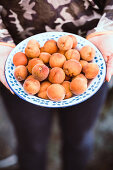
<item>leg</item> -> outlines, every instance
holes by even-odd
[[[52,118],[52,110],[48,108],[39,107],[24,101],[15,95],[14,96],[7,91],[3,87],[2,92],[3,98],[5,103],[8,110],[9,115],[14,125],[17,136],[18,142],[18,151],[20,167],[23,170],[32,170],[30,169],[37,170],[45,170],[46,154],[46,147],[47,145]]]
[[[59,109],[59,115],[60,125],[62,130],[63,146],[63,150],[62,155],[63,153],[63,158],[64,170],[84,170],[85,168],[85,166],[90,156],[92,151],[93,141],[93,129],[95,122],[104,103],[106,97],[107,91],[107,86],[104,82],[104,84],[98,92],[92,97],[86,101],[82,103],[71,107]]]

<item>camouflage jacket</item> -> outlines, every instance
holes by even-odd
[[[24,39],[34,34],[35,34],[47,31],[64,31],[74,33],[83,36],[85,36],[88,30],[92,30],[97,24],[104,12],[107,12],[107,14],[112,15],[113,11],[113,0],[0,0],[0,41],[10,42],[13,41],[17,44],[18,43]]]

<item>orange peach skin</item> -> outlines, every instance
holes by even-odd
[[[72,93],[70,89],[70,82],[69,81],[65,81],[61,84],[65,89],[65,93],[66,91],[65,98],[66,99],[67,99],[71,97],[72,97],[73,94]]]
[[[27,67],[27,68],[30,74],[31,73],[32,75],[32,68],[37,64],[43,64],[43,61],[41,59],[37,58],[32,58],[34,59],[29,60]]]
[[[63,66],[64,71],[67,76],[73,77],[79,74],[80,74],[81,70],[82,70],[82,66],[81,66],[80,62],[76,61],[78,60],[71,59],[66,61],[65,62]]]
[[[88,63],[87,65],[83,67],[83,72],[84,72],[87,79],[92,79],[96,77],[98,75],[99,71],[99,66],[95,63]]]
[[[73,94],[78,95],[83,94],[87,89],[87,83],[85,79],[81,78],[74,78],[70,84],[70,88]]]
[[[74,49],[77,45],[78,43],[76,37],[73,35],[69,35],[72,39],[73,40],[73,44],[72,48]]]
[[[55,40],[51,39],[51,40],[46,41],[43,47],[43,52],[46,52],[52,54],[57,52],[58,51],[57,42]]]
[[[60,84],[65,80],[65,74],[62,68],[56,67],[55,67],[51,69],[50,72],[49,77],[48,78],[51,83]]]
[[[41,52],[39,56],[39,57],[43,62],[44,63],[46,64],[49,63],[49,60],[51,56],[52,55],[46,52]]]
[[[65,61],[66,61],[66,57],[62,54],[58,53],[55,53],[51,55],[49,62],[49,64],[51,68],[56,67],[61,67],[62,68]]]
[[[67,60],[72,59],[74,59],[78,61],[80,60],[80,54],[78,50],[74,49],[69,49],[71,50],[66,51],[65,55]]]
[[[60,101],[64,99],[65,95],[65,89],[62,85],[58,84],[53,84],[49,86],[47,90],[47,94],[48,98],[54,101]]]
[[[35,40],[29,40],[29,41],[25,49],[25,53],[28,58],[35,58],[39,56],[40,52],[39,46],[40,47],[39,43]]]
[[[24,53],[20,52],[17,52],[13,57],[13,64],[16,66],[21,65],[25,65],[26,66],[28,61],[27,57]]]
[[[37,80],[32,78],[30,79],[31,78],[27,79],[24,81],[23,87],[26,93],[33,95],[34,95],[39,92],[40,88],[40,82]]]
[[[45,81],[41,83],[39,92],[38,93],[38,97],[45,99],[49,99],[47,95],[47,88],[52,84],[48,81]]]
[[[61,50],[65,51],[71,49],[73,45],[73,41],[71,37],[67,35],[63,35],[65,36],[62,36],[58,39],[57,44],[58,48]]]
[[[88,61],[92,61],[94,59],[95,55],[95,49],[92,47],[88,45],[85,46],[80,49],[80,54],[82,59]]]
[[[15,77],[17,81],[21,81],[25,80],[28,74],[27,69],[24,65],[20,65],[16,67],[14,71],[14,77]]]
[[[49,68],[44,64],[37,64],[33,67],[32,72],[32,74],[34,78],[40,81],[42,81],[46,79],[48,77],[49,73]]]

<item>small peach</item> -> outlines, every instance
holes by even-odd
[[[47,89],[47,94],[48,98],[54,101],[60,101],[64,99],[65,95],[65,89],[62,85],[58,84],[54,84],[50,85]]]
[[[83,67],[83,72],[84,72],[87,79],[92,79],[96,77],[98,75],[99,71],[99,66],[95,63],[88,63],[87,65]]]
[[[34,95],[39,92],[40,88],[40,82],[37,80],[32,78],[30,79],[26,79],[24,82],[23,87],[26,93],[33,95]]]
[[[36,40],[29,40],[29,41],[25,49],[25,53],[27,57],[31,58],[35,58],[39,56],[40,53],[39,44]]]
[[[46,41],[43,47],[43,51],[46,52],[47,52],[51,54],[56,53],[58,51],[57,42],[55,40],[51,39],[51,40]]]
[[[92,47],[88,45],[85,46],[80,49],[80,54],[82,59],[88,61],[92,61],[94,59],[95,53],[95,49]]]
[[[71,49],[73,45],[73,41],[71,37],[67,35],[63,35],[65,36],[62,36],[58,39],[57,44],[59,49],[64,51],[67,50]]]
[[[24,65],[20,65],[16,67],[14,71],[14,78],[15,76],[16,80],[21,81],[25,80],[27,76],[28,72],[27,73],[27,69]]]
[[[46,52],[41,52],[43,53],[40,53],[39,57],[43,62],[44,63],[46,64],[49,63],[49,60],[51,56],[52,55]]]
[[[83,78],[82,78],[78,77],[80,78],[75,78],[71,81],[70,86],[70,88],[73,94],[78,95],[79,95],[83,93],[87,90],[87,83],[85,79]]]
[[[58,53],[55,53],[51,55],[49,62],[49,64],[51,68],[56,67],[62,67],[65,61],[66,61],[66,57],[62,54]]]
[[[80,60],[80,54],[78,50],[74,49],[69,49],[71,50],[66,51],[65,55],[67,59],[67,60],[72,59],[74,59],[78,61]]]
[[[40,81],[42,81],[46,79],[48,77],[49,73],[49,68],[44,64],[36,64],[32,69],[32,74],[34,78]]]
[[[71,59],[66,61],[65,62],[63,66],[64,71],[67,76],[73,77],[79,74],[80,74],[81,70],[82,70],[82,66],[81,66],[80,62],[76,61],[78,60]]]
[[[26,66],[28,61],[27,58],[27,57],[24,53],[20,52],[17,52],[13,57],[13,64],[16,66],[21,65],[25,65]]]
[[[59,84],[63,82],[65,79],[65,74],[62,68],[56,67],[55,67],[51,69],[50,72],[49,77],[48,78],[51,83]]]

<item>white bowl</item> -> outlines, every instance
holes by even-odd
[[[99,50],[90,42],[87,40],[86,39],[74,34],[63,32],[47,32],[45,33],[41,33],[30,37],[24,40],[17,45],[12,51],[9,55],[6,62],[5,67],[5,76],[8,84],[14,93],[22,99],[33,104],[45,107],[57,108],[62,107],[66,107],[78,104],[86,100],[95,94],[99,89],[103,83],[105,79],[106,71],[106,65],[103,57]],[[42,47],[46,41],[50,39],[58,40],[58,38],[64,35],[68,35],[69,34],[74,35],[77,39],[78,42],[77,49],[81,49],[83,46],[88,45],[92,46],[95,49],[96,53],[93,62],[97,63],[99,67],[99,73],[96,78],[95,78],[88,84],[88,88],[87,91],[80,95],[71,97],[72,98],[62,100],[62,101],[57,102],[49,100],[42,99],[36,96],[30,95],[25,92],[23,88],[22,84],[15,79],[14,74],[15,67],[13,63],[13,57],[15,53],[20,52],[24,52],[27,44],[30,39],[35,39],[39,42]]]

